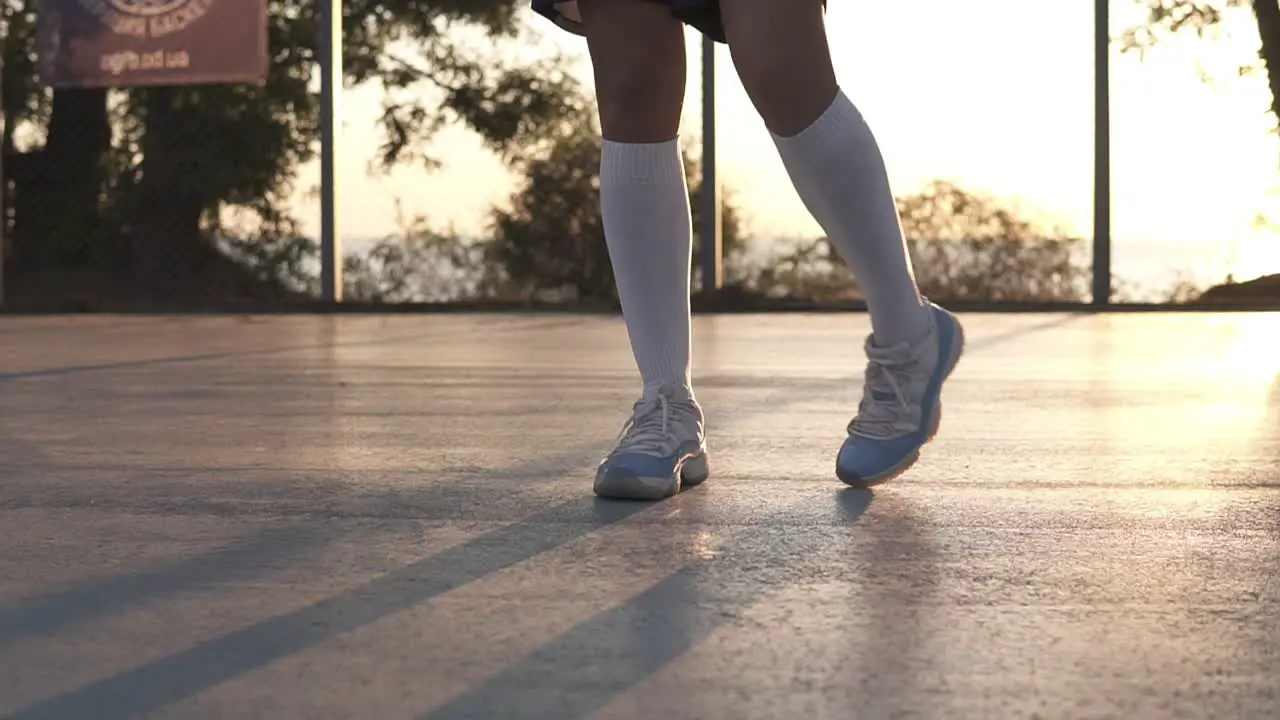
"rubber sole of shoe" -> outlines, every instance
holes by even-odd
[[[935,438],[940,428],[943,407],[940,388],[939,397],[929,432],[921,446],[902,461],[888,470],[873,476],[859,476],[842,472],[837,462],[836,476],[847,485],[859,488],[868,488],[884,484],[900,476],[912,467],[919,459],[921,450]],[[963,328],[957,320],[956,325],[957,342],[949,362],[949,366],[943,378],[943,382],[950,378],[963,354],[966,342]]]
[[[678,463],[676,472],[670,477],[645,477],[634,475],[626,475],[612,474],[608,476],[597,475],[594,485],[594,491],[597,496],[612,499],[651,501],[662,500],[676,495],[682,491],[696,486],[708,479],[710,472],[706,451],[687,456]]]
[[[934,416],[935,420],[928,435],[921,447],[906,457],[903,461],[884,472],[874,476],[866,477],[861,477],[842,472],[838,465],[836,472],[838,478],[847,485],[858,488],[870,488],[884,484],[900,476],[912,467],[919,459],[922,447],[933,440],[939,430],[942,411],[942,404],[940,401]]]

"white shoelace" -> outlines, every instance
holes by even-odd
[[[869,353],[869,359],[865,375],[866,385],[857,416],[852,419],[847,428],[849,434],[876,439],[884,439],[899,436],[904,432],[899,424],[904,414],[911,409],[902,387],[910,382],[909,375],[916,363],[916,358],[910,356],[909,351],[898,351],[891,354],[887,353],[878,357]]]
[[[636,452],[655,455],[662,455],[670,451],[675,442],[670,430],[670,417],[671,409],[668,399],[661,393],[641,400],[634,405],[632,417],[625,423],[619,435],[615,452]]]

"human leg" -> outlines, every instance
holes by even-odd
[[[851,266],[865,294],[877,337],[888,344],[919,339],[927,329],[927,316],[904,245],[898,214],[879,147],[866,122],[839,88],[831,62],[820,0],[739,0],[721,5],[732,57],[743,84],[774,139],[786,167],[804,203],[826,231],[834,247]]]
[[[748,93],[769,129],[797,192],[856,276],[867,302],[874,332],[865,345],[869,360],[863,400],[837,461],[837,474],[850,484],[877,484],[901,472],[914,462],[921,446],[933,436],[940,418],[940,386],[956,364],[964,341],[956,318],[924,300],[918,291],[881,152],[866,121],[840,89],[833,70],[825,30],[821,0],[736,0],[720,5],[733,61]]]
[[[707,477],[702,415],[690,388],[690,271],[692,236],[688,190],[677,136],[684,95],[686,75],[683,28],[664,6],[642,0],[579,0],[578,8],[591,55],[603,137],[601,168],[601,209],[606,238],[629,338],[644,386],[643,394],[615,449],[598,469],[595,488],[603,496],[659,500]]]

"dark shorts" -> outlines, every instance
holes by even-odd
[[[667,7],[673,16],[718,42],[725,43],[725,35],[719,11],[720,0],[647,0]],[[582,34],[582,28],[577,18],[571,0],[532,0],[533,10],[549,18],[562,28],[578,34]]]

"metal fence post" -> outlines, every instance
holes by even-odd
[[[714,40],[704,36],[702,40],[702,173],[700,203],[700,221],[699,234],[700,244],[701,292],[707,298],[712,297],[723,284],[721,192],[717,166],[715,55],[716,49]]]
[[[6,18],[0,37],[0,307],[4,307],[6,294],[5,282],[7,237],[7,204],[8,180],[4,170],[4,154],[5,148],[2,139],[7,137],[7,118],[2,100],[3,96],[3,73],[7,56],[7,39],[9,35],[9,26]]]
[[[1095,36],[1094,41],[1095,75],[1094,172],[1094,217],[1092,269],[1092,299],[1095,306],[1104,307],[1110,304],[1112,291],[1111,240],[1110,85],[1109,63],[1110,53],[1109,0],[1095,0]]]
[[[337,176],[337,155],[339,147],[338,126],[338,108],[343,79],[342,36],[342,0],[320,0],[320,34],[318,46],[321,82],[321,299],[327,302],[341,302],[343,294],[343,258],[340,233],[339,192]]]
[[[7,233],[7,207],[6,203],[8,188],[8,179],[5,174],[3,157],[4,148],[0,145],[0,308],[5,306],[5,286],[6,254],[8,238]],[[7,118],[4,113],[4,109],[0,106],[0,139],[7,134]],[[0,75],[3,71],[3,62],[0,60]],[[3,44],[0,44],[0,54],[4,51]]]

